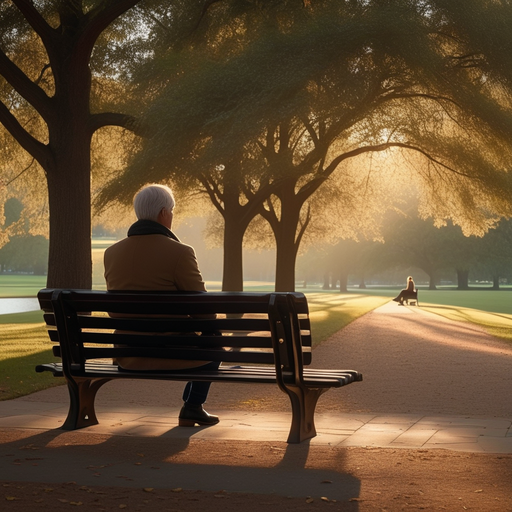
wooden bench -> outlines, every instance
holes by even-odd
[[[408,291],[404,292],[404,302],[409,305],[409,301],[411,305],[415,305],[419,306],[418,297],[418,290],[416,289],[413,291]]]
[[[62,427],[66,431],[98,424],[94,406],[96,393],[102,385],[114,379],[153,379],[187,381],[203,381],[260,384],[276,384],[291,398],[292,420],[288,442],[297,443],[315,436],[314,413],[318,397],[330,388],[343,386],[362,379],[361,373],[351,370],[309,369],[304,366],[311,364],[311,335],[307,301],[302,293],[164,292],[112,292],[77,290],[44,289],[38,295],[51,340],[58,344],[53,347],[53,353],[61,358],[61,362],[37,365],[36,372],[50,371],[57,377],[66,377],[70,397],[69,413]],[[218,371],[191,370],[122,372],[111,360],[120,357],[150,357],[223,362]]]

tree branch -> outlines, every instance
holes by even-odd
[[[103,127],[108,126],[118,126],[126,129],[141,137],[145,137],[150,135],[150,130],[148,126],[139,122],[138,118],[130,115],[112,112],[104,112],[91,115],[89,123],[89,128],[91,134]]]
[[[341,162],[350,158],[353,158],[364,153],[371,152],[380,152],[395,147],[415,151],[423,155],[431,162],[457,175],[467,178],[471,178],[468,174],[458,171],[437,159],[423,149],[419,147],[404,143],[394,142],[387,142],[382,144],[365,146],[360,147],[342,154],[333,159],[327,167],[316,177],[303,186],[296,196],[302,196],[303,202],[313,194],[330,176],[336,169]]]
[[[209,180],[208,176],[204,174],[200,174],[198,179],[203,186],[210,199],[215,207],[224,218],[225,214],[225,211],[221,204],[222,196],[218,187],[215,183]]]
[[[47,123],[51,115],[50,105],[51,100],[44,91],[27,77],[27,75],[6,56],[4,52],[0,51],[0,73],[16,92],[35,108]]]
[[[86,15],[88,22],[84,31],[84,37],[90,41],[92,46],[101,33],[114,21],[120,16],[140,2],[140,0],[104,0],[95,7],[89,11]]]
[[[25,150],[39,162],[44,169],[45,167],[45,160],[50,157],[48,147],[36,139],[25,130],[16,118],[4,104],[0,101],[0,122],[9,132]]]
[[[15,181],[22,175],[31,168],[35,161],[35,157],[34,159],[33,157],[29,165],[20,172],[13,178],[12,178],[6,183],[4,183],[4,186],[8,186],[9,185]]]
[[[311,220],[311,207],[309,203],[308,206],[306,216],[306,218],[300,227],[299,232],[297,235],[294,243],[295,249],[297,252],[299,247],[306,230]]]
[[[54,31],[35,7],[32,0],[11,0],[13,4],[17,7],[33,30],[39,35],[46,48],[48,44],[51,44],[50,40]]]

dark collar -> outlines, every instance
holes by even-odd
[[[133,236],[160,234],[168,237],[174,240],[179,242],[178,237],[171,231],[163,225],[159,223],[154,221],[141,219],[135,222],[129,229],[127,235],[128,237]]]

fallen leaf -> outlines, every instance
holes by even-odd
[[[151,492],[155,489],[153,488],[149,488],[150,487],[146,488],[144,488],[142,489],[146,492]]]
[[[473,491],[476,493],[480,493],[483,492],[483,489],[481,489]]]
[[[19,500],[19,498],[12,496],[7,496],[6,499],[8,501],[12,501]]]
[[[83,505],[83,502],[75,502],[71,501],[70,504],[70,505],[79,506]]]
[[[127,508],[127,505],[125,504],[120,504],[119,507],[121,509]]]
[[[180,488],[175,488],[170,490],[173,492],[180,492],[184,489]]]
[[[331,501],[326,497],[321,497],[321,499],[320,497],[321,501],[327,502]]]
[[[310,503],[314,502],[314,499],[310,497],[306,499],[306,503]]]

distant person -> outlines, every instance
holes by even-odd
[[[400,303],[399,304],[399,305],[403,305],[404,300],[415,296],[415,285],[412,277],[410,275],[407,280],[407,287],[404,289],[402,289],[399,295],[392,300]]]
[[[104,256],[105,277],[107,290],[128,291],[140,290],[155,291],[189,291],[206,292],[205,284],[199,269],[194,249],[190,246],[183,244],[171,230],[175,202],[171,189],[162,185],[153,184],[144,187],[134,197],[134,209],[138,220],[129,228],[126,238],[106,249]],[[212,382],[187,382],[183,395],[184,404],[179,415],[179,426],[210,425],[218,423],[219,418],[206,412],[203,408]],[[122,357],[117,360],[120,370],[131,371],[177,371],[189,368],[201,368],[205,370],[217,370],[220,364],[212,362],[149,358]]]

